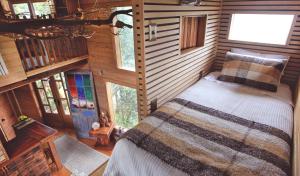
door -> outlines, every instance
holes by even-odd
[[[53,127],[60,128],[67,126],[71,126],[70,122],[71,122],[70,112],[69,107],[69,103],[67,89],[65,80],[64,73],[58,73],[56,75],[36,81],[35,83],[36,93],[40,103],[41,109],[43,113],[43,118],[46,123],[47,124]]]

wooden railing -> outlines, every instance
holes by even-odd
[[[88,55],[86,38],[81,37],[73,38],[69,38],[60,38],[48,40],[43,40],[27,38],[17,39],[16,42],[20,55],[24,69],[27,72],[35,70],[43,67],[50,66],[56,64],[76,58]]]

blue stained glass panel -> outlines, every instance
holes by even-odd
[[[76,74],[75,73],[76,86],[79,87],[83,87],[84,86],[83,81],[82,75]]]
[[[77,88],[78,92],[78,98],[82,100],[85,100],[85,96],[84,89],[83,87],[79,87]]]

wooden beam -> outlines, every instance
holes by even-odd
[[[88,55],[84,55],[86,56],[82,56],[78,57],[68,60],[52,64],[52,65],[45,66],[41,68],[35,69],[31,71],[26,72],[27,77],[32,77],[39,74],[53,70],[57,69],[61,67],[66,66],[70,64],[78,62],[84,60],[88,59]]]
[[[79,12],[76,14],[77,18],[67,19],[54,19],[50,18],[48,19],[44,18],[40,19],[18,19],[10,21],[6,19],[0,18],[1,23],[0,24],[0,33],[12,33],[39,39],[50,39],[62,37],[72,37],[72,33],[65,34],[65,32],[70,32],[69,29],[80,26],[93,25],[99,26],[104,25],[113,25],[118,28],[123,28],[125,27],[132,28],[132,26],[123,22],[118,20],[113,20],[119,15],[127,15],[131,16],[132,10],[130,9],[128,10],[120,10],[112,12],[107,19],[102,19],[88,20],[84,19],[85,15],[89,13],[94,13],[89,11],[85,12]],[[36,35],[37,29],[39,33],[53,33],[53,35]],[[46,31],[50,28],[44,28],[51,26],[50,31]],[[98,13],[99,9],[96,9],[94,11]],[[56,30],[59,28],[62,30]],[[65,30],[64,32],[60,31]]]

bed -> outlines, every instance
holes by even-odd
[[[223,82],[216,80],[220,72],[213,72],[202,79],[169,102],[165,104],[140,123],[137,127],[130,130],[117,142],[111,158],[105,171],[104,175],[127,175],[131,176],[154,175],[170,175],[174,176],[185,175],[241,175],[245,176],[252,175],[291,175],[290,156],[293,120],[293,106],[291,92],[287,85],[280,84],[276,93],[257,89],[234,83]]]

